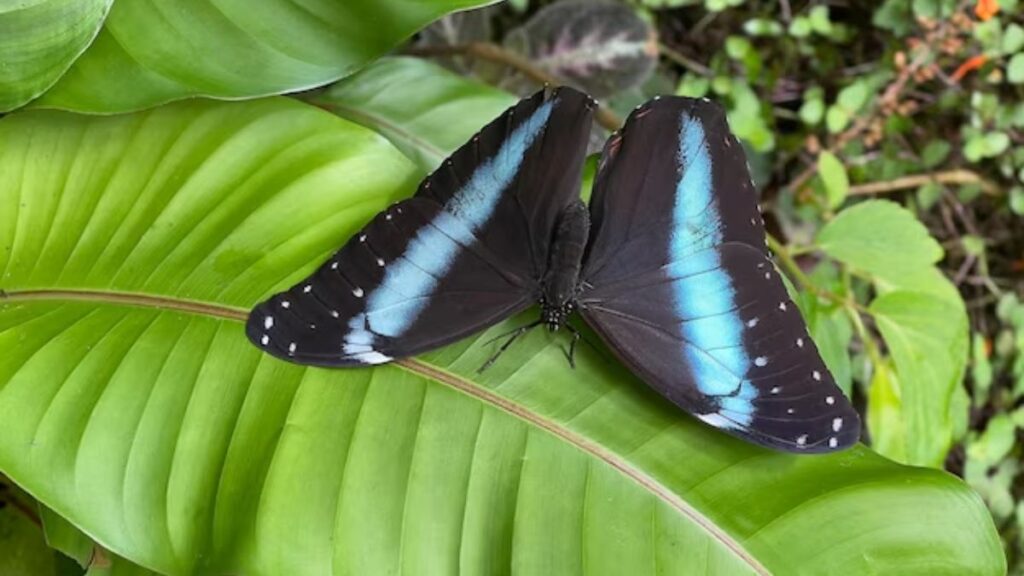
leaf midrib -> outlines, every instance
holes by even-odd
[[[417,375],[439,382],[502,411],[550,434],[609,465],[697,525],[712,538],[720,543],[757,573],[766,575],[770,573],[742,544],[670,489],[617,454],[555,422],[460,376],[414,358],[394,361],[396,365]],[[249,310],[238,307],[176,297],[109,290],[79,289],[31,289],[33,290],[0,291],[0,303],[24,301],[73,301],[120,305],[175,311],[245,323]]]

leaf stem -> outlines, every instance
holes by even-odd
[[[851,298],[846,298],[827,290],[822,289],[814,284],[812,280],[806,275],[795,260],[794,255],[811,251],[798,247],[792,249],[782,243],[770,234],[767,234],[768,245],[778,261],[786,271],[796,282],[801,288],[817,297],[827,300],[845,308],[851,309],[857,312],[870,315],[869,311]]]

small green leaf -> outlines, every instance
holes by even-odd
[[[890,30],[898,36],[903,36],[912,30],[915,26],[911,9],[911,4],[905,0],[886,0],[875,12],[872,19],[872,23],[878,28]]]
[[[1009,136],[1003,132],[992,132],[985,135],[987,156],[992,157],[997,156],[1005,152],[1011,143]]]
[[[812,30],[816,33],[821,35],[826,36],[832,32],[832,23],[830,20],[828,5],[817,5],[812,7],[809,13],[809,19]]]
[[[789,27],[789,34],[796,38],[804,38],[810,35],[813,30],[810,20],[807,17],[799,16],[792,20]]]
[[[927,144],[921,152],[921,158],[923,165],[927,168],[932,168],[942,163],[948,156],[952,148],[948,141],[940,140],[933,140]]]
[[[911,212],[893,202],[884,200],[870,200],[845,209],[822,229],[817,240],[819,246],[832,257],[858,269],[885,278],[897,277],[906,272],[908,268],[927,267],[941,259],[943,250]]]
[[[1024,28],[1016,23],[1011,23],[1004,31],[1002,39],[1002,52],[1007,55],[1014,54],[1024,48]]]
[[[903,419],[906,424],[906,463],[940,468],[953,441],[954,425],[949,408],[965,369],[968,351],[967,319],[965,313],[954,304],[931,293],[904,291],[895,291],[883,295],[874,300],[869,308],[894,361],[898,377]]]
[[[845,168],[841,161],[832,152],[826,151],[820,154],[818,160],[818,171],[824,184],[829,207],[836,208],[844,202],[849,190],[849,179]]]
[[[988,423],[983,433],[973,442],[968,446],[968,456],[989,465],[996,464],[1008,455],[1015,443],[1017,426],[1010,414],[1001,413],[993,417]]]
[[[871,93],[871,90],[866,80],[859,80],[842,89],[837,98],[837,103],[849,113],[852,114],[857,112],[866,104]]]
[[[1019,186],[1015,186],[1010,190],[1009,205],[1012,211],[1019,216],[1024,216],[1024,187]]]
[[[829,132],[834,134],[842,131],[849,124],[850,118],[850,114],[839,106],[833,105],[828,108],[826,115],[826,125]]]
[[[1007,65],[1007,79],[1010,83],[1019,84],[1024,83],[1024,53],[1017,53],[1012,57]]]
[[[743,59],[753,48],[749,40],[741,36],[729,36],[726,40],[726,51],[730,58],[737,60]]]
[[[780,36],[784,31],[780,23],[775,20],[766,18],[753,18],[744,23],[743,29],[749,36]]]
[[[825,114],[825,104],[823,99],[819,96],[818,98],[805,98],[805,99],[799,110],[799,115],[801,119],[805,124],[813,126],[820,123]]]
[[[943,186],[933,181],[929,181],[918,188],[916,192],[916,199],[921,210],[930,210],[938,201],[944,193]]]

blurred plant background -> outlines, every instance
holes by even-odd
[[[1001,532],[1011,573],[1024,574],[1024,434],[1024,114],[1024,17],[1016,0],[633,0],[514,0],[443,17],[394,52],[438,63],[459,74],[523,96],[545,83],[569,83],[602,100],[591,148],[595,152],[633,107],[660,93],[712,98],[726,106],[732,130],[744,141],[778,265],[786,271],[811,332],[831,370],[865,417],[865,443],[897,462],[944,469],[963,478],[984,498]],[[0,539],[16,539],[40,522],[26,495],[0,480],[0,534]],[[298,96],[345,117],[337,107],[372,69],[328,87]],[[88,93],[74,88],[79,74],[42,100],[59,107]],[[92,546],[75,534],[60,549],[89,564]],[[139,107],[179,97],[176,86],[141,99]],[[75,533],[55,516],[48,520],[57,533]],[[10,111],[31,99],[25,97],[0,104]],[[106,111],[86,96],[82,110]],[[251,88],[253,94],[273,93],[273,84]],[[428,168],[438,157],[419,162]]]
[[[583,88],[607,102],[602,124],[612,130],[633,107],[655,95],[669,93],[714,99],[725,104],[732,129],[744,141],[778,261],[792,278],[811,331],[836,376],[866,414],[866,439],[876,450],[900,462],[943,468],[966,479],[986,500],[1002,532],[1013,572],[1024,573],[1024,477],[1020,462],[1024,421],[1024,228],[1024,21],[1016,1],[888,0],[882,3],[731,0],[644,0],[630,3],[563,0],[556,2],[514,2],[447,17],[424,32],[406,52],[433,59],[458,72],[525,95],[542,82],[564,82]],[[595,150],[606,135],[595,134]]]

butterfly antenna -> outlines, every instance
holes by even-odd
[[[498,349],[477,371],[478,375],[482,373],[495,363],[499,356],[509,348],[515,340],[529,331],[542,323],[544,319],[539,320],[504,333],[497,336],[485,342],[485,346],[501,338],[508,336],[507,340],[501,345]]]

